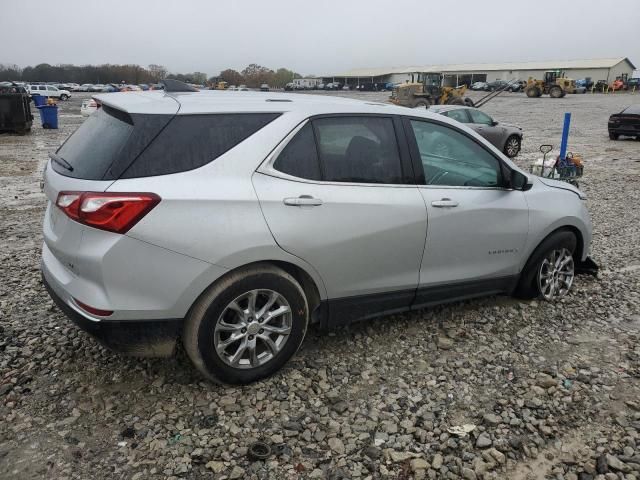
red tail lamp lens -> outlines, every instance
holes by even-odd
[[[60,192],[57,199],[56,204],[67,216],[80,223],[96,228],[120,234],[124,234],[129,230],[160,202],[160,197],[153,193],[88,192]]]
[[[98,316],[107,317],[113,314],[113,311],[99,309],[94,307],[92,307],[74,298],[74,302],[82,309],[91,314]]]

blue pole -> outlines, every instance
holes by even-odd
[[[567,112],[564,117],[564,122],[562,136],[560,154],[560,160],[563,161],[565,160],[567,148],[569,131],[571,118],[571,113]]]

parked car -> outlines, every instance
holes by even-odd
[[[91,92],[101,92],[102,90],[105,86],[104,84],[95,84],[91,86],[90,86],[88,90],[86,91]]]
[[[636,91],[640,89],[640,78],[636,77],[632,78],[630,78],[627,83],[627,86],[629,90],[634,90]]]
[[[85,116],[89,116],[90,115],[98,109],[99,107],[98,103],[92,98],[88,99],[86,99],[82,101],[81,108],[81,115]]]
[[[589,90],[593,87],[594,83],[591,79],[591,77],[585,77],[587,78],[579,79],[575,81],[576,87],[583,87],[587,90]]]
[[[92,84],[81,84],[78,90],[80,92],[88,92],[92,90],[90,90],[93,86]]]
[[[488,85],[487,82],[474,82],[471,86],[471,90],[479,91],[483,91],[488,89]]]
[[[104,86],[104,88],[100,91],[104,93],[109,93],[118,92],[120,91],[120,87],[117,85],[112,84],[108,84]]]
[[[526,87],[527,83],[526,81],[514,81],[510,82],[510,86],[508,88],[508,90],[515,93],[517,92],[524,91],[525,87]]]
[[[506,87],[510,83],[504,80],[497,80],[492,82],[488,82],[486,88],[487,91],[493,91],[501,89]]]
[[[640,140],[640,104],[636,105],[632,105],[624,109],[619,113],[611,115],[608,122],[609,139],[616,140],[621,136],[630,136],[634,137],[638,140]]]
[[[260,86],[260,91],[265,92],[271,91],[269,85],[265,83]]]
[[[262,96],[203,91],[176,95],[146,94],[145,102],[130,94],[105,94],[95,96],[102,104],[53,155],[44,172],[44,189],[48,202],[43,225],[42,275],[51,297],[75,322],[114,349],[136,354],[170,355],[179,336],[195,366],[207,377],[230,383],[249,383],[278,371],[299,348],[311,321],[327,328],[364,319],[487,294],[514,293],[522,297],[555,300],[570,292],[577,269],[592,264],[588,257],[592,229],[583,194],[570,184],[525,173],[478,133],[442,115],[428,111],[340,99],[282,94],[278,103]]]
[[[31,96],[36,95],[40,95],[46,97],[56,98],[63,101],[68,99],[71,97],[71,93],[67,90],[62,90],[52,85],[28,85],[27,89]]]
[[[430,110],[467,125],[485,138],[506,155],[511,158],[517,156],[521,148],[523,133],[520,127],[498,122],[488,115],[480,110],[472,107],[452,105],[431,106]]]
[[[73,92],[75,92],[79,91],[80,85],[76,83],[69,83],[69,90]]]
[[[148,91],[150,88],[151,87],[147,84],[138,84],[138,87],[143,91]]]
[[[239,91],[249,91],[249,88],[245,85],[240,85],[238,88]]]

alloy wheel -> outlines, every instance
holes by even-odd
[[[513,157],[516,156],[519,150],[520,143],[518,139],[514,137],[507,142],[506,150],[509,157]]]
[[[538,284],[539,290],[545,300],[551,300],[565,296],[571,288],[574,277],[574,262],[572,254],[567,248],[556,250],[552,250],[543,260],[539,268],[538,275]]]
[[[242,369],[255,368],[265,364],[275,358],[284,346],[288,339],[292,328],[292,312],[289,304],[283,295],[272,290],[263,289],[249,291],[237,297],[226,306],[215,325],[214,332],[214,343],[215,351],[223,362],[232,367]]]

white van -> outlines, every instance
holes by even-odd
[[[52,85],[27,85],[27,89],[31,96],[36,95],[40,95],[46,97],[52,97],[57,98],[60,100],[65,100],[70,99],[71,95],[69,91],[60,89]]]

